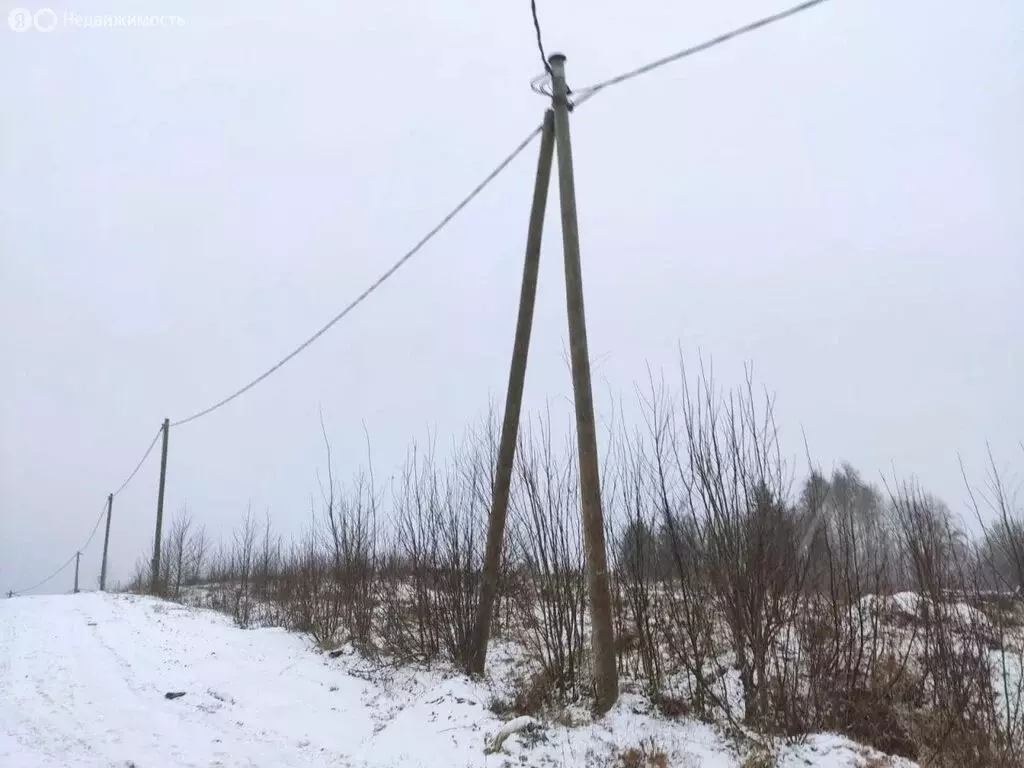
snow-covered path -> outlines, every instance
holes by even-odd
[[[281,630],[239,631],[219,616],[142,598],[82,594],[74,596],[20,598],[0,601],[0,766],[15,768],[66,768],[70,766],[204,766],[313,766],[348,765],[343,757],[373,734],[374,724],[361,699],[365,683],[324,663],[301,638]],[[168,701],[164,693],[184,690],[185,697]]]
[[[499,768],[506,765],[581,768],[619,765],[624,750],[638,746],[663,749],[671,766],[690,768],[737,768],[743,762],[735,748],[712,727],[692,721],[666,719],[655,714],[640,696],[623,694],[615,708],[600,720],[589,720],[585,710],[574,710],[574,727],[545,722],[537,733],[510,736],[500,754],[486,755],[483,749],[503,723],[485,705],[494,694],[506,695],[501,668],[514,659],[493,648],[488,660],[495,678],[484,684],[433,670],[406,667],[379,674],[354,655],[329,660],[304,637],[278,629],[239,630],[226,616],[140,596],[91,594],[0,600],[0,768],[303,768],[307,766],[357,768]],[[803,745],[780,746],[779,768],[846,768],[863,764],[864,751],[843,738],[815,735]],[[181,698],[166,699],[167,692],[185,692]]]

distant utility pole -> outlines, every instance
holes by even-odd
[[[155,594],[159,593],[160,564],[163,510],[166,478],[166,473],[168,449],[169,419],[165,419],[162,426],[162,448],[158,494],[154,549],[152,562],[151,585],[151,592]]]
[[[536,179],[530,216],[519,306],[502,428],[496,465],[489,524],[473,640],[474,645],[470,668],[472,674],[483,675],[500,569],[503,541],[518,432],[536,294],[544,219],[554,151],[554,113],[548,109],[544,118]]]
[[[593,672],[597,710],[603,714],[614,705],[618,697],[618,684],[600,483],[599,462],[584,307],[582,276],[569,122],[568,89],[565,76],[565,55],[553,54],[550,58],[557,151],[570,349],[577,431],[580,487],[588,588],[592,627]]]
[[[73,591],[75,594],[79,593],[79,571],[80,557],[81,553],[76,551],[75,573],[74,582],[74,587]]]
[[[111,522],[113,495],[112,493],[108,495],[105,535],[100,578],[100,591],[105,591],[108,551]]]

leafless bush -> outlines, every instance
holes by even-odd
[[[431,620],[435,601],[432,586],[438,550],[438,531],[435,524],[437,507],[438,484],[431,453],[421,457],[414,447],[405,465],[395,496],[395,527],[385,573],[388,579],[383,605],[385,618],[382,640],[385,650],[401,660],[432,661],[440,655],[439,627]]]
[[[151,585],[152,563],[151,559],[145,555],[137,558],[133,571],[133,575],[125,587],[126,591],[133,593],[140,594],[148,592]]]
[[[190,565],[187,561],[188,553],[188,542],[191,523],[187,510],[183,508],[174,518],[167,533],[162,548],[162,556],[160,582],[163,586],[163,594],[176,598],[179,597],[183,578]]]
[[[657,699],[662,695],[664,680],[663,647],[667,633],[665,596],[668,586],[670,568],[665,538],[659,532],[657,485],[651,471],[652,465],[641,435],[621,434],[616,442],[617,496],[609,495],[612,507],[619,513],[618,526],[609,537],[614,549],[613,601],[619,668],[642,681],[650,698]]]
[[[564,700],[578,698],[585,688],[583,659],[586,588],[577,470],[572,447],[567,447],[564,456],[556,456],[553,447],[549,418],[523,430],[517,453],[516,471],[510,502],[511,524],[508,546],[512,565],[520,577],[521,592],[509,596],[515,602],[529,648],[542,667],[545,681],[551,686],[551,692]]]
[[[877,489],[863,482],[852,468],[844,465],[828,479],[814,471],[805,483],[799,506],[809,523],[810,589],[805,613],[797,620],[806,673],[802,717],[805,730],[826,729],[840,731],[885,751],[913,757],[916,751],[905,710],[918,705],[919,683],[906,669],[915,638],[896,637],[887,631],[888,600],[898,562],[890,542],[893,533],[883,497]]]
[[[272,522],[268,511],[265,516],[265,520],[262,537],[252,566],[252,590],[255,598],[265,603],[270,602],[273,596],[273,588],[278,578],[281,566],[281,549],[282,545],[280,536],[275,536],[272,531]]]
[[[349,641],[364,652],[370,653],[374,649],[373,621],[378,605],[379,552],[378,547],[378,512],[379,498],[375,486],[371,460],[369,472],[356,475],[347,493],[337,488],[333,470],[330,443],[321,417],[321,425],[326,451],[328,481],[326,490],[321,482],[323,514],[321,523],[330,557],[331,594],[322,596],[328,603],[321,610],[321,624],[332,624],[336,630],[343,628]],[[307,557],[304,564],[307,573],[316,572],[311,559]]]
[[[995,702],[988,727],[992,752],[1007,764],[1024,765],[1024,638],[1020,629],[1024,623],[1024,508],[1020,507],[990,452],[986,479],[981,487],[973,487],[963,472],[976,520],[982,532],[977,548],[977,580],[985,589],[977,595],[975,605],[984,611],[990,626],[991,641],[997,647],[990,655],[992,694]]]
[[[919,624],[921,649],[915,655],[920,666],[927,706],[917,717],[918,738],[923,747],[964,765],[1005,765],[1006,749],[1002,742],[991,655],[997,644],[987,617],[968,602],[980,591],[976,552],[945,506],[919,489],[914,483],[902,483],[892,495],[892,508],[916,600],[915,620]]]
[[[484,527],[491,501],[491,471],[481,445],[456,455],[452,474],[447,478],[446,491],[439,512],[440,529],[438,559],[436,570],[439,580],[436,591],[442,643],[448,657],[468,673],[472,650],[471,644],[479,596],[479,582],[483,561],[483,548],[486,532]]]
[[[182,588],[196,584],[201,578],[208,550],[208,543],[204,526],[194,526],[187,508],[183,507],[171,520],[169,526],[162,538],[160,572],[158,583],[159,593],[171,599],[180,599],[182,595]]]
[[[791,695],[796,672],[787,637],[799,610],[809,562],[800,545],[805,534],[789,501],[789,480],[779,451],[772,402],[767,395],[759,408],[749,371],[744,389],[722,396],[716,390],[712,375],[703,371],[692,389],[684,371],[681,408],[683,441],[687,465],[681,473],[685,505],[694,520],[695,550],[705,562],[708,585],[726,626],[743,691],[745,720],[752,725],[775,724],[773,718],[787,710],[772,698]]]
[[[337,591],[332,588],[332,570],[329,559],[320,549],[315,531],[309,531],[302,540],[292,546],[283,563],[277,585],[277,599],[288,626],[294,630],[307,633],[322,647],[327,647],[335,642],[340,630],[341,612]]]
[[[407,462],[394,497],[395,513],[394,528],[384,574],[388,587],[383,597],[384,626],[380,634],[386,651],[398,658],[426,661],[442,658],[468,670],[483,551],[483,524],[490,501],[490,470],[483,453],[475,448],[454,456],[452,471],[445,473],[437,468],[432,450],[422,455],[414,451]]]
[[[896,484],[886,497],[845,464],[827,476],[814,470],[796,495],[778,445],[772,400],[756,396],[750,374],[739,391],[721,393],[704,369],[693,383],[684,372],[678,394],[653,379],[639,399],[640,429],[612,431],[602,477],[610,546],[619,670],[667,714],[744,721],[755,729],[796,737],[819,730],[839,731],[870,745],[935,765],[1024,766],[1024,594],[1024,515],[995,469],[974,504],[982,535],[972,539],[943,504],[911,483]],[[309,634],[325,648],[348,642],[382,662],[442,662],[466,669],[477,608],[484,529],[493,489],[494,431],[474,432],[443,462],[415,447],[387,495],[379,493],[371,470],[338,482],[324,428],[328,467],[307,533],[290,546],[249,514],[229,545],[212,546],[186,514],[173,519],[164,540],[161,582],[170,596],[197,592],[184,587],[201,580],[208,604],[230,613],[241,627],[269,620]],[[524,644],[532,660],[509,706],[533,713],[588,694],[586,585],[577,470],[572,441],[556,451],[549,417],[523,424],[510,494],[508,535],[494,616],[503,639]],[[136,578],[138,589],[148,585],[148,561],[142,560]]]
[[[253,590],[253,579],[257,556],[258,524],[249,509],[246,514],[241,529],[236,531],[233,536],[233,545],[230,555],[229,571],[233,585],[233,594],[231,614],[239,627],[246,628],[251,625],[254,599]]]

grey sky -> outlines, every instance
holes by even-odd
[[[81,544],[109,492],[120,485],[164,417],[181,418],[236,389],[309,335],[422,235],[540,120],[545,104],[527,85],[540,68],[527,2],[347,3],[149,2],[145,12],[180,15],[187,26],[163,29],[0,30],[0,360],[0,589],[45,577]],[[803,428],[817,462],[850,461],[871,478],[894,465],[959,507],[963,498],[956,451],[980,474],[986,439],[999,457],[1020,467],[1024,424],[1024,265],[1024,6],[1014,0],[943,4],[922,0],[836,0],[794,19],[603,93],[572,117],[590,343],[601,406],[645,377],[645,365],[675,369],[677,350],[711,356],[722,384],[738,384],[744,361],[753,361],[758,380],[776,393],[785,450],[799,455]],[[536,145],[369,302],[266,383],[218,413],[172,432],[167,507],[184,505],[215,534],[236,524],[249,501],[287,533],[305,523],[322,453],[317,411],[322,405],[340,471],[364,461],[364,420],[379,475],[397,468],[410,441],[433,429],[447,442],[504,395]],[[570,84],[585,85],[781,8],[782,2],[689,3],[540,1],[546,45],[567,54]],[[528,409],[570,395],[556,195],[553,186],[527,389]],[[111,578],[124,579],[151,542],[157,471],[155,455],[115,505]],[[50,6],[83,14],[139,12],[125,0]],[[83,584],[94,587],[100,549],[95,543],[83,558]]]

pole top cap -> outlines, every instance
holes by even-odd
[[[564,63],[566,60],[566,56],[559,52],[555,52],[548,57],[549,63],[553,64],[557,62]]]

